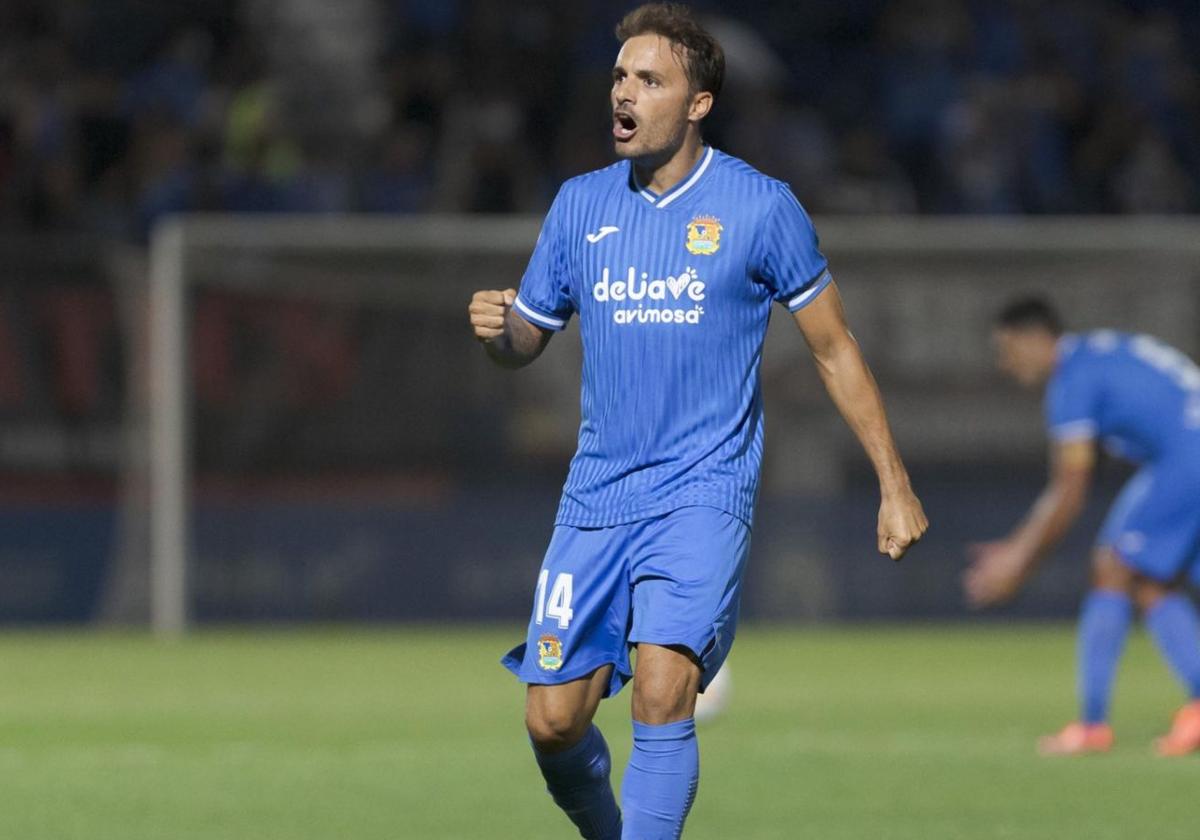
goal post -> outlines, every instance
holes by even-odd
[[[404,260],[418,254],[423,264],[432,268],[494,264],[498,259],[512,263],[487,282],[516,283],[511,269],[531,251],[541,220],[524,217],[440,217],[183,215],[171,218],[155,227],[150,246],[148,302],[147,414],[150,619],[154,632],[167,637],[182,635],[191,622],[189,587],[192,547],[190,534],[193,470],[191,418],[193,411],[189,332],[193,290],[201,287],[270,294],[286,297],[403,299],[416,306],[449,308],[460,302],[461,292],[474,282],[462,271],[448,287],[440,271],[423,279],[419,270],[403,270]],[[367,271],[324,266],[311,271],[304,266],[312,259],[361,261],[364,256],[373,264]],[[194,263],[216,252],[238,269],[226,273],[220,266],[196,272]],[[284,270],[270,264],[274,259],[290,264]]]
[[[186,315],[185,260],[186,219],[174,219],[157,227],[151,244],[150,281],[148,292],[149,321],[148,354],[149,497],[150,603],[152,630],[165,637],[182,635],[188,623],[187,577],[188,565],[188,498],[189,482],[187,388],[188,367],[186,354],[188,323]]]

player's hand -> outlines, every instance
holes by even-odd
[[[928,528],[928,520],[919,500],[910,489],[898,493],[886,494],[882,500],[879,512],[877,533],[879,553],[887,555],[896,562],[902,558],[910,546],[919,541]]]
[[[468,308],[470,322],[476,338],[482,342],[489,342],[504,334],[505,321],[517,294],[515,289],[500,290],[483,290],[475,292]]]
[[[1001,604],[1013,598],[1019,590],[1030,567],[1030,559],[1024,551],[1008,540],[992,541],[968,546],[969,565],[963,576],[964,591],[969,605],[977,609]]]

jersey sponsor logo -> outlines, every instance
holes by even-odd
[[[646,272],[639,273],[632,265],[628,270],[625,280],[612,281],[609,268],[604,267],[601,279],[593,285],[593,299],[599,303],[631,304],[627,307],[613,308],[613,322],[619,324],[699,324],[705,309],[699,304],[706,299],[706,284],[700,280],[697,271],[689,266],[677,275],[654,279]],[[672,302],[690,307],[671,306]],[[653,306],[656,302],[666,306]]]
[[[720,248],[720,237],[723,227],[720,222],[715,216],[703,215],[694,218],[687,226],[687,233],[686,246],[689,253],[696,255],[714,255]]]
[[[608,225],[604,225],[599,228],[597,232],[593,233],[588,233],[584,236],[588,242],[592,244],[596,244],[607,236],[619,232],[619,227]]]
[[[564,660],[561,642],[558,637],[552,634],[544,634],[537,640],[538,663],[540,668],[547,671],[557,671],[561,669]]]

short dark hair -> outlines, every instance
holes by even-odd
[[[616,38],[623,43],[631,38],[645,34],[656,34],[671,42],[672,48],[682,53],[682,62],[692,93],[706,91],[717,97],[723,84],[725,71],[725,59],[723,50],[717,40],[702,27],[689,7],[678,3],[657,2],[645,4],[629,12],[615,28]]]
[[[1018,330],[1041,329],[1055,336],[1061,335],[1064,330],[1063,321],[1058,311],[1047,299],[1037,296],[1028,296],[1013,300],[998,312],[995,320],[997,326],[1003,329],[1013,329]]]

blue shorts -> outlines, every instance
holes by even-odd
[[[1167,458],[1145,466],[1130,479],[1115,501],[1100,532],[1097,544],[1111,549],[1133,570],[1162,583],[1173,583],[1190,574],[1194,582],[1200,583],[1200,457]]]
[[[702,663],[701,691],[718,672],[732,645],[738,616],[741,584],[750,546],[750,528],[742,519],[712,507],[684,507],[658,517],[601,529],[556,525],[537,580],[532,615],[525,642],[508,653],[501,662],[525,684],[560,684],[581,678],[609,663],[615,667],[605,696],[615,695],[632,676],[629,647],[640,642],[665,646],[683,645]]]

